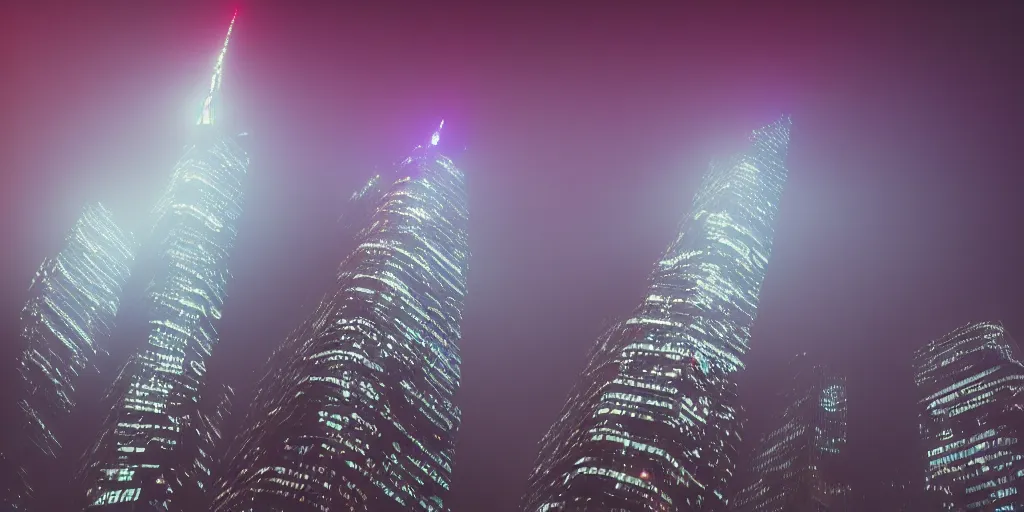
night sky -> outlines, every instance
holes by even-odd
[[[400,160],[446,118],[443,146],[469,176],[472,260],[463,340],[463,385],[457,400],[465,414],[455,459],[454,511],[516,510],[540,437],[553,420],[606,319],[625,315],[642,299],[646,275],[675,232],[711,156],[737,148],[749,130],[788,112],[793,116],[790,173],[740,395],[751,416],[746,437],[755,438],[769,425],[788,359],[802,350],[848,374],[854,484],[867,493],[881,479],[916,479],[914,394],[909,355],[916,347],[969,320],[998,319],[1024,340],[1024,171],[1021,154],[1024,127],[1024,10],[1019,2],[977,2],[972,10],[868,8],[771,6],[766,2],[662,2],[579,3],[403,2],[128,1],[60,2],[44,0],[6,4],[0,20],[0,254],[0,322],[4,362],[13,358],[18,314],[31,278],[42,257],[53,254],[85,203],[101,199],[131,228],[139,229],[189,138],[215,56],[236,3],[240,14],[226,62],[224,118],[235,131],[249,131],[252,162],[222,333],[211,371],[247,394],[262,363],[328,287],[345,248],[336,222],[349,195],[378,168]]]

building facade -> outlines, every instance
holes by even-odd
[[[811,366],[802,353],[791,365],[790,374],[794,376],[784,395],[786,407],[777,420],[776,427],[760,440],[750,460],[739,465],[745,469],[740,476],[740,490],[730,504],[730,510],[737,512],[845,512],[851,509],[851,493],[846,465],[847,451],[847,399],[845,378],[837,375],[824,366]]]
[[[232,19],[194,135],[195,141],[175,167],[168,186],[155,208],[155,223],[146,253],[153,265],[152,278],[145,295],[147,331],[144,347],[124,366],[111,391],[109,401],[111,408],[98,438],[87,455],[83,472],[88,510],[180,510],[184,505],[176,496],[173,475],[183,465],[190,465],[185,436],[193,430],[202,429],[205,363],[218,339],[217,326],[222,315],[229,275],[228,264],[242,207],[242,183],[248,167],[248,158],[235,137],[227,135],[215,116],[220,100],[223,63],[235,18]]]
[[[168,474],[167,481],[174,499],[174,510],[183,511],[208,511],[212,505],[213,495],[211,491],[226,448],[224,440],[224,428],[231,409],[234,396],[234,389],[225,385],[213,385],[206,383],[203,387],[200,404],[185,413],[195,415],[185,417],[182,423],[190,426],[183,430],[174,463],[168,465]]]
[[[9,461],[5,460],[5,473],[11,470],[15,484],[5,499],[15,511],[33,502],[32,486],[44,490],[55,461],[62,453],[62,439],[70,427],[66,423],[77,401],[76,385],[83,374],[97,371],[97,358],[105,353],[105,345],[111,334],[121,299],[123,288],[129,277],[134,259],[133,237],[115,223],[109,210],[99,203],[87,207],[68,236],[58,255],[43,261],[29,289],[29,298],[21,314],[21,338],[23,349],[17,361],[18,381],[17,404],[12,423],[16,423],[19,445],[8,447]]]
[[[225,512],[262,511],[447,511],[446,498],[450,489],[455,436],[460,425],[460,411],[452,400],[460,381],[460,331],[469,258],[465,177],[449,158],[438,152],[438,132],[429,144],[419,147],[399,167],[396,175],[376,178],[352,199],[372,203],[371,214],[356,236],[357,247],[341,263],[336,284],[314,311],[272,356],[227,469],[213,510]],[[350,208],[357,217],[362,206]]]
[[[711,164],[676,238],[652,272],[646,297],[629,317],[608,329],[597,341],[586,366],[555,423],[540,441],[540,451],[523,504],[526,511],[715,510],[724,507],[726,487],[734,471],[740,424],[733,374],[743,366],[773,239],[773,226],[787,172],[785,165],[791,122],[786,117],[752,132],[747,149]]]
[[[934,496],[940,496],[945,510],[1012,512],[1024,510],[1024,446],[1021,439],[1024,427],[1024,367],[1019,347],[1000,323],[980,322],[963,326],[924,346],[915,353],[914,367],[919,400],[919,425],[927,460],[925,491]]]

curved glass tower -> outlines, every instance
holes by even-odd
[[[234,17],[216,64],[209,93],[204,102],[195,135],[196,140],[176,166],[168,186],[155,208],[156,221],[147,253],[153,258],[154,272],[146,296],[147,341],[143,349],[130,360],[116,380],[110,396],[112,407],[98,440],[86,457],[87,506],[89,510],[126,510],[179,509],[185,505],[174,499],[180,483],[174,476],[175,469],[192,465],[199,453],[187,453],[192,445],[182,440],[185,433],[204,425],[199,407],[205,362],[218,340],[217,325],[222,313],[229,276],[227,264],[236,236],[236,226],[242,211],[242,185],[249,159],[235,139],[223,132],[214,115],[220,100],[223,63],[234,22]]]
[[[459,341],[469,255],[464,174],[436,148],[438,132],[427,145],[419,147],[400,165],[396,176],[376,178],[352,199],[372,206],[370,216],[357,235],[357,248],[342,261],[335,288],[325,296],[313,314],[283,343],[271,360],[227,472],[228,479],[219,486],[214,510],[225,512],[260,511],[446,511],[445,499],[450,487],[455,434],[460,424],[460,411],[452,401],[460,380]]]
[[[569,510],[711,510],[724,504],[725,485],[733,472],[739,425],[732,374],[742,367],[773,240],[773,225],[787,172],[784,164],[792,122],[786,117],[752,132],[747,149],[711,165],[676,238],[652,272],[646,297],[629,317],[608,329],[597,341],[586,366],[555,423],[541,440],[539,454],[524,501],[525,511]]]
[[[62,451],[62,440],[69,427],[66,422],[77,402],[76,387],[82,374],[97,371],[97,356],[105,352],[104,344],[110,337],[121,299],[122,289],[128,279],[134,257],[133,239],[115,223],[109,210],[99,203],[87,206],[67,238],[65,246],[56,257],[45,259],[29,288],[30,297],[21,314],[23,350],[17,362],[20,388],[17,392],[17,416],[14,420],[29,443],[7,447],[12,460],[5,462],[5,473],[15,469],[17,483],[6,498],[10,507],[17,510],[31,502],[30,484],[43,490],[49,473],[57,469],[52,466]]]

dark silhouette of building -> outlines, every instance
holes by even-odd
[[[175,453],[177,460],[168,466],[169,475],[167,479],[173,496],[174,510],[183,511],[197,511],[210,509],[213,497],[211,490],[226,448],[223,438],[223,430],[232,405],[234,389],[223,384],[213,389],[208,385],[202,394],[202,402],[187,412],[195,415],[194,417],[186,416],[184,423],[191,426],[182,432],[181,446]]]
[[[851,490],[847,477],[847,398],[845,378],[837,375],[825,366],[812,366],[802,353],[790,365],[793,378],[784,394],[787,405],[776,421],[777,426],[760,440],[751,459],[741,464],[740,490],[730,505],[730,510],[737,512],[845,512],[850,510]]]
[[[868,486],[855,488],[850,510],[854,512],[868,511],[885,512],[928,512],[941,510],[940,505],[927,506],[925,499],[920,490],[920,485],[916,485],[909,479],[904,480],[890,480],[873,482]]]

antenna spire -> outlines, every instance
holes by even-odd
[[[219,93],[223,76],[223,62],[226,55],[228,46],[238,12],[236,8],[231,19],[223,45],[216,61],[213,74],[211,79],[210,90],[204,101],[200,118],[197,124],[204,125],[212,125],[214,121],[214,102]]]
[[[444,124],[444,120],[442,119],[438,128],[432,135],[431,140],[431,145],[435,146],[438,145],[440,138],[440,133],[443,128]]]

